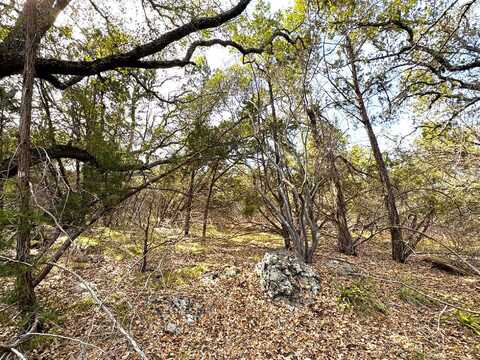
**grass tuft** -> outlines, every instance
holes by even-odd
[[[362,279],[363,280],[356,281],[346,286],[342,286],[340,289],[340,294],[337,299],[338,303],[347,308],[349,308],[366,313],[378,312],[384,314],[388,312],[388,307],[377,298],[373,285]]]

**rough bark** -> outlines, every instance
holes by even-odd
[[[171,163],[179,160],[179,158],[174,156],[167,158],[158,160],[148,163],[133,163],[115,164],[106,166],[98,162],[97,158],[88,151],[71,145],[58,144],[47,148],[30,148],[31,156],[30,167],[34,166],[43,162],[51,160],[72,159],[91,165],[101,170],[119,171],[142,171],[149,170],[157,166]],[[18,160],[16,157],[7,158],[0,161],[0,177],[7,178],[16,176],[18,172]]]
[[[58,88],[67,88],[87,76],[96,75],[103,72],[120,68],[144,68],[157,69],[188,65],[195,49],[200,46],[211,46],[215,44],[233,46],[244,52],[262,52],[263,48],[244,49],[239,45],[232,42],[217,39],[194,42],[187,51],[184,58],[164,61],[148,60],[142,59],[155,54],[160,53],[170,45],[194,33],[199,31],[218,27],[240,15],[252,0],[241,0],[230,9],[214,16],[196,18],[185,24],[167,32],[152,41],[135,47],[129,51],[90,61],[72,61],[48,58],[39,58],[36,65],[37,76],[50,82]],[[21,54],[25,43],[22,33],[23,25],[27,18],[25,11],[18,16],[15,26],[0,45],[0,78],[20,73],[24,65],[24,60]],[[62,11],[69,1],[41,0],[38,7],[42,13],[39,30],[42,35],[51,27],[57,15]],[[70,75],[75,76],[63,83],[53,75]]]
[[[272,83],[269,78],[267,82],[268,86],[268,90],[273,122],[272,132],[274,143],[274,151],[276,172],[276,176],[279,187],[282,186],[281,176],[280,172],[281,162],[281,157],[280,155],[278,130],[279,123],[276,112],[276,109]],[[282,237],[283,235],[285,249],[289,250],[292,249],[292,240],[288,229],[286,225],[282,222],[281,226],[282,228]],[[285,205],[281,205],[281,211],[285,211]],[[282,195],[278,194],[276,196],[280,199]],[[281,191],[279,188],[279,193]]]
[[[22,95],[20,113],[20,119],[18,153],[18,172],[17,183],[19,194],[18,210],[19,216],[17,232],[16,258],[19,262],[30,263],[31,232],[31,207],[30,184],[31,142],[30,134],[32,107],[33,90],[35,74],[35,58],[39,43],[39,39],[36,33],[36,20],[37,14],[34,0],[30,0],[25,4],[26,24],[25,59],[24,64]],[[17,301],[20,310],[25,313],[32,312],[36,304],[36,300],[33,283],[32,268],[26,265],[20,265],[18,271],[15,284]]]
[[[147,267],[147,257],[149,249],[149,245],[150,229],[153,204],[150,204],[149,207],[146,223],[144,230],[144,237],[142,255],[142,261],[140,270],[142,273],[146,271]]]
[[[332,193],[334,194],[334,204],[335,210],[334,214],[337,231],[337,246],[339,251],[348,255],[356,255],[356,251],[352,237],[348,226],[347,215],[347,207],[343,192],[343,188],[340,174],[336,164],[335,157],[333,150],[333,139],[331,139],[332,135],[326,135],[327,139],[322,142],[321,136],[317,124],[317,114],[311,109],[306,110],[310,120],[310,121],[315,144],[319,152],[320,153],[324,152],[327,160]],[[329,128],[327,130],[334,130]]]
[[[385,205],[388,215],[392,246],[392,257],[395,261],[403,263],[407,260],[408,250],[406,243],[404,242],[399,213],[396,204],[395,192],[390,180],[389,173],[384,160],[374,131],[364,101],[362,92],[360,88],[356,64],[356,58],[351,41],[347,37],[346,45],[347,55],[350,61],[352,73],[352,78],[357,105],[360,113],[361,121],[367,132],[373,153],[377,166],[381,183],[383,187]]]

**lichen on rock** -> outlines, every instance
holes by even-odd
[[[266,253],[262,260],[256,266],[255,271],[260,279],[260,284],[267,296],[273,299],[283,299],[293,303],[299,303],[309,297],[315,296],[320,290],[320,277],[314,272],[312,268],[301,261],[295,255],[284,251],[280,252],[274,252]]]

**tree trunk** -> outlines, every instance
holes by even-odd
[[[277,116],[276,111],[275,101],[273,91],[273,86],[269,77],[267,82],[268,86],[269,97],[272,114],[273,124],[272,131],[274,147],[274,151],[276,171],[277,182],[279,187],[283,185],[281,180],[281,176],[279,168],[281,167],[281,159],[279,145],[278,129],[279,123]],[[286,225],[281,223],[284,242],[284,246],[286,250],[292,250],[292,240],[289,232]],[[282,202],[281,209],[282,214],[286,209]],[[276,197],[281,198],[280,189]]]
[[[380,179],[382,183],[384,191],[384,200],[388,215],[389,220],[392,245],[392,257],[395,261],[403,263],[407,260],[407,255],[408,253],[406,245],[403,240],[403,234],[401,228],[400,217],[396,205],[395,193],[390,181],[389,175],[375,135],[370,122],[365,124],[378,168]]]
[[[356,251],[348,225],[346,213],[347,213],[346,204],[343,193],[343,189],[333,153],[329,152],[328,159],[330,166],[330,173],[332,185],[332,192],[334,193],[335,213],[335,220],[338,234],[337,235],[337,244],[339,251],[348,255],[356,255]]]
[[[195,174],[195,170],[192,166],[190,177],[189,187],[187,195],[186,204],[186,208],[184,226],[184,235],[188,237],[190,233],[191,212],[192,208],[193,194],[194,190]]]
[[[19,201],[18,208],[19,216],[17,232],[16,259],[20,262],[29,264],[30,258],[31,234],[31,211],[30,184],[31,142],[30,134],[33,90],[35,74],[35,59],[39,40],[36,35],[36,14],[35,1],[31,0],[25,4],[26,20],[26,33],[25,56],[22,96],[20,114],[19,138],[18,153],[18,171],[17,182],[19,194]],[[15,284],[17,300],[19,308],[23,313],[29,313],[33,311],[36,305],[36,300],[33,283],[32,268],[28,265],[20,265],[17,275]]]
[[[4,208],[4,198],[6,194],[4,194],[4,188],[5,180],[2,178],[0,178],[0,213]],[[1,141],[1,137],[0,139]]]
[[[323,150],[326,154],[326,157],[329,169],[329,175],[332,192],[334,195],[335,219],[335,223],[337,230],[337,246],[339,251],[348,255],[356,255],[356,251],[350,231],[348,227],[347,216],[347,210],[346,203],[343,192],[343,188],[340,175],[335,160],[335,156],[333,150],[333,134],[324,135],[324,137],[328,136],[331,141],[324,141],[322,145],[321,135],[318,130],[317,123],[317,114],[311,109],[307,109],[307,113],[310,119],[312,131],[317,149],[320,154]],[[329,128],[328,130],[334,130]]]
[[[4,156],[4,142],[5,144],[4,135],[4,131],[6,119],[4,115],[4,106],[3,102],[1,103],[0,104],[0,112],[1,110],[0,117],[0,161],[3,160]],[[4,207],[4,183],[5,181],[3,177],[3,174],[0,174],[0,211],[2,211]]]
[[[206,238],[207,227],[209,210],[211,199],[213,192],[214,185],[216,181],[218,178],[216,177],[217,171],[219,165],[219,161],[216,161],[212,169],[212,175],[211,180],[209,186],[208,193],[203,213],[202,237],[202,240],[205,240]]]
[[[146,271],[147,265],[148,244],[149,232],[148,226],[144,231],[143,251],[142,252],[142,261],[140,270],[143,274]]]
[[[143,251],[142,252],[142,261],[140,270],[143,274],[146,271],[147,267],[147,260],[149,241],[150,229],[150,225],[152,213],[153,204],[151,203],[149,207],[147,218],[147,222],[144,231]]]
[[[379,173],[380,180],[383,187],[385,206],[388,214],[392,245],[392,258],[396,261],[402,263],[406,262],[408,255],[408,249],[403,239],[399,214],[396,205],[395,193],[389,177],[389,173],[384,160],[375,134],[363,99],[363,95],[360,89],[356,67],[355,63],[356,59],[350,39],[348,37],[346,43],[347,54],[351,63],[353,84],[356,97],[357,105],[360,111],[361,120],[367,132],[372,149]]]

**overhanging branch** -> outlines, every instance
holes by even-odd
[[[79,77],[84,77],[98,74],[107,71],[120,68],[169,68],[177,66],[184,66],[188,64],[183,60],[158,61],[152,60],[143,60],[147,57],[160,53],[170,45],[190,35],[199,31],[218,27],[227,22],[239,16],[252,0],[240,0],[234,7],[215,16],[196,18],[185,24],[165,33],[153,41],[140,45],[125,53],[115,54],[91,61],[73,61],[54,59],[38,58],[36,66],[37,76],[45,79],[60,87],[66,86],[69,82],[65,84],[51,76],[56,75],[63,75]],[[0,78],[21,73],[24,61],[22,53],[22,47],[11,47],[5,40],[0,46]]]
[[[68,159],[77,160],[81,162],[87,163],[101,170],[118,171],[144,171],[152,169],[157,166],[172,163],[179,159],[175,156],[174,156],[148,163],[136,163],[112,165],[108,166],[100,163],[94,155],[83,149],[69,145],[56,145],[49,148],[36,148],[32,149],[32,157],[31,166],[34,166],[49,160],[60,159]],[[11,157],[0,161],[0,178],[8,178],[16,176],[18,172],[18,167],[16,157]]]

